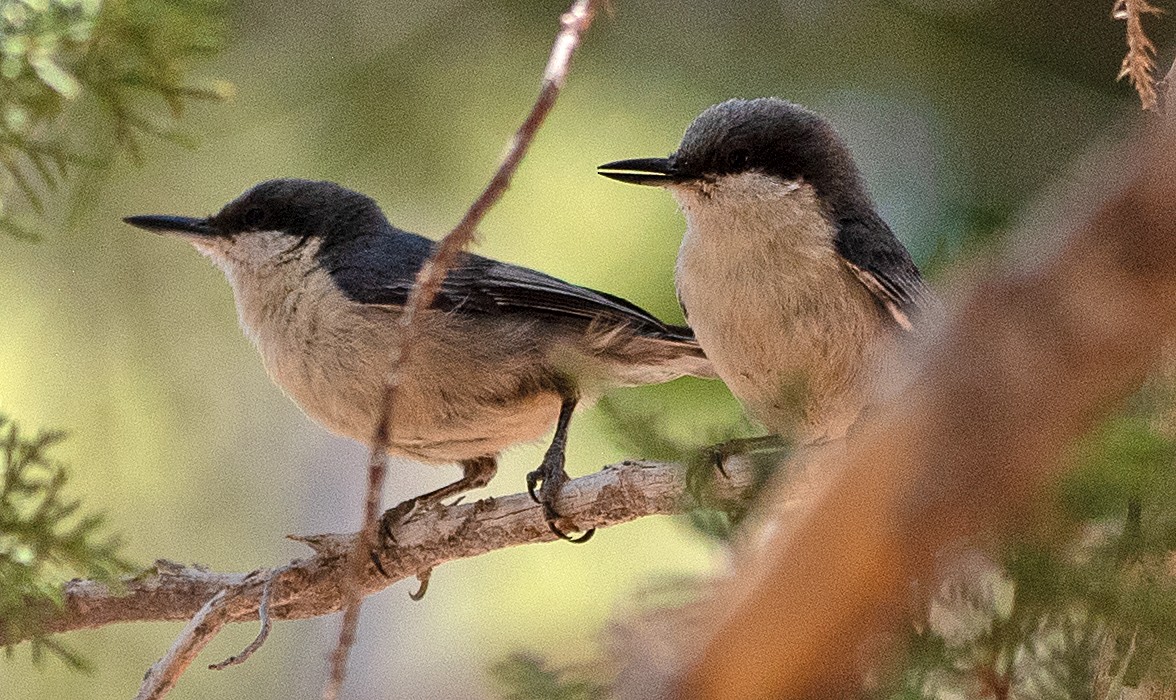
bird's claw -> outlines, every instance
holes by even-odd
[[[555,524],[561,517],[560,515],[546,505],[544,505],[544,517],[549,530],[559,538],[573,544],[580,544],[585,543],[591,539],[595,533],[596,528],[592,528],[578,536],[571,536],[564,532]]]
[[[725,478],[730,478],[725,466],[726,461],[732,457],[742,455],[754,458],[757,454],[768,453],[776,453],[789,447],[791,442],[779,435],[770,434],[762,436],[747,438],[736,438],[704,448],[703,452],[713,467]]]
[[[392,545],[396,544],[394,529],[407,520],[417,508],[417,499],[409,499],[385,511],[381,518],[382,545]]]
[[[395,536],[395,528],[407,520],[416,510],[419,504],[417,499],[411,498],[385,511],[380,520],[379,531],[379,539],[376,550],[371,553],[371,558],[377,569],[386,577],[391,578],[382,565],[380,557],[383,552],[397,544],[397,540]]]
[[[415,592],[409,594],[410,599],[417,602],[423,599],[428,589],[432,572],[431,568],[423,571],[417,574],[417,578],[419,583],[418,588]]]
[[[556,524],[562,517],[554,507],[554,503],[560,491],[569,478],[562,464],[550,464],[546,459],[540,468],[529,473],[526,477],[528,492],[533,501],[542,506],[545,521],[551,532],[561,539],[576,544],[585,543],[595,534],[595,527],[576,537],[569,535],[561,530]]]
[[[707,459],[713,468],[721,474],[724,478],[729,479],[729,475],[725,468],[725,462],[733,453],[729,448],[729,443],[722,443],[704,448],[704,452]]]
[[[393,578],[384,567],[381,560],[379,551],[375,550],[369,551],[369,556],[377,571],[386,578]]]

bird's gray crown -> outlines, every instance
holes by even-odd
[[[386,223],[379,206],[369,197],[331,182],[296,179],[275,179],[258,184],[228,204],[218,213],[208,219],[208,223],[222,236],[231,236],[258,231],[278,231],[302,238],[313,237],[330,238],[347,237]]]
[[[863,184],[847,147],[830,123],[812,111],[791,102],[776,98],[759,98],[750,100],[734,99],[712,106],[700,114],[688,127],[677,151],[669,157],[669,165],[678,176],[715,176],[757,171],[789,180],[802,180],[814,187],[830,206],[852,203],[866,196]]]

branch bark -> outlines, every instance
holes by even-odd
[[[42,629],[45,633],[60,633],[130,622],[190,620],[225,589],[233,591],[216,608],[225,623],[256,620],[267,577],[260,571],[245,573],[221,573],[159,560],[153,569],[125,581],[125,590],[120,593],[94,581],[74,580],[62,587],[62,609],[49,611]],[[557,540],[545,524],[541,509],[524,492],[513,495],[429,510],[416,515],[397,531],[398,546],[386,552],[383,561],[390,578],[380,575],[365,552],[359,588],[365,596],[442,564],[509,547]],[[604,528],[651,515],[682,513],[698,505],[688,491],[683,466],[649,461],[627,461],[567,482],[561,495],[559,511],[582,528]],[[275,620],[302,619],[330,614],[342,609],[346,601],[343,579],[347,576],[358,533],[292,537],[313,547],[315,554],[275,570],[268,615]],[[755,478],[753,466],[736,457],[725,463],[729,478],[715,477],[710,495],[722,501],[736,501],[751,488]],[[0,646],[26,641],[28,637],[6,638],[0,635]]]

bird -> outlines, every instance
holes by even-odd
[[[716,371],[751,416],[775,434],[790,436],[806,445],[842,439],[874,399],[882,356],[904,338],[921,332],[937,303],[908,251],[879,214],[848,147],[827,119],[791,101],[769,98],[729,100],[707,108],[690,123],[677,149],[667,157],[618,160],[598,167],[599,174],[626,183],[664,187],[675,197],[687,223],[676,263],[675,286],[688,323]]]
[[[554,436],[539,468],[527,474],[528,489],[553,533],[566,540],[586,541],[591,530],[574,539],[557,527],[556,499],[567,478],[564,451],[574,408],[609,388],[665,382],[686,375],[714,378],[714,371],[688,328],[667,325],[626,299],[562,281],[539,271],[464,252],[445,278],[431,307],[417,317],[417,344],[397,386],[397,408],[385,446],[388,453],[430,464],[459,464],[463,471],[460,480],[404,502],[383,515],[383,530],[389,537],[398,522],[413,512],[486,485],[496,473],[498,455],[512,445],[536,441],[555,425]],[[269,376],[309,417],[332,432],[372,446],[382,408],[384,383],[393,367],[392,353],[403,331],[398,323],[418,273],[437,247],[436,241],[393,227],[373,199],[332,182],[275,178],[252,187],[211,216],[137,215],[123,219],[129,225],[186,240],[223,270],[233,291],[241,328],[258,350]]]

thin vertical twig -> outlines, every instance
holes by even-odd
[[[355,640],[362,597],[358,582],[369,560],[367,555],[375,545],[376,524],[386,472],[387,446],[394,417],[397,391],[417,343],[418,333],[417,317],[432,304],[448,271],[456,262],[461,252],[476,240],[476,227],[509,187],[514,174],[554,104],[565,82],[571,58],[592,20],[596,7],[593,0],[576,0],[561,18],[561,25],[544,72],[540,93],[526,119],[513,136],[506,153],[490,181],[454,229],[441,240],[431,258],[422,266],[399,322],[400,330],[398,347],[392,351],[392,369],[383,389],[380,415],[375,428],[368,465],[368,480],[363,509],[363,527],[351,559],[352,575],[347,585],[347,602],[338,642],[330,657],[331,671],[323,696],[325,700],[336,700],[345,680],[347,659]]]
[[[1157,98],[1156,111],[1163,116],[1170,117],[1171,106],[1176,103],[1176,95],[1172,94],[1176,91],[1176,59],[1172,64],[1162,80],[1157,85]]]

